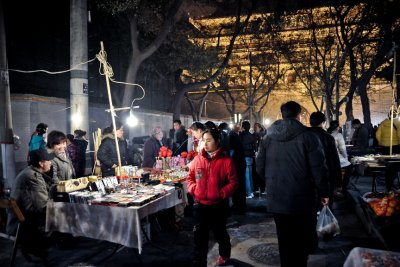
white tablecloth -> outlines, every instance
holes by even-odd
[[[142,233],[140,223],[142,219],[161,210],[169,208],[184,203],[185,199],[177,197],[183,195],[176,190],[168,194],[145,205],[138,207],[117,207],[94,205],[71,203],[49,201],[47,205],[46,226],[46,231],[57,231],[66,233],[70,233],[75,236],[80,236],[109,241],[133,248],[137,248],[140,254],[142,250]]]
[[[395,252],[383,250],[372,249],[359,247],[354,247],[350,252],[343,266],[344,267],[370,267],[393,266],[400,266],[400,252]]]

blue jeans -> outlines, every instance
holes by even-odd
[[[246,165],[245,177],[246,179],[246,194],[247,196],[251,196],[253,192],[253,187],[252,174],[252,170],[253,158],[251,157],[245,157]]]

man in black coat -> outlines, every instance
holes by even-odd
[[[181,152],[186,152],[188,151],[187,146],[188,135],[187,135],[185,127],[184,127],[179,119],[177,119],[173,121],[173,129],[170,130],[169,138],[172,145],[170,145],[171,149],[173,153],[173,156],[177,156],[181,154]]]
[[[120,158],[121,162],[122,167],[123,166],[128,164],[127,153],[127,144],[123,136],[124,134],[122,122],[116,121],[116,129],[111,131],[113,133],[108,133],[103,136],[100,146],[97,153],[97,159],[101,162],[101,167],[102,177],[113,176],[115,175],[115,168],[119,166],[118,156],[115,139],[115,135],[117,138]],[[113,129],[113,125],[111,125],[110,128]]]
[[[253,181],[252,168],[255,155],[256,144],[256,140],[254,136],[249,131],[251,126],[249,121],[243,121],[242,124],[242,132],[239,133],[240,140],[243,146],[243,148],[246,164],[245,176],[246,190],[246,197],[248,198],[252,198],[254,197],[253,192],[254,190],[253,185]]]
[[[318,241],[316,231],[317,212],[318,202],[327,205],[329,201],[329,184],[323,149],[318,137],[300,122],[301,114],[301,106],[293,100],[281,105],[282,120],[275,121],[268,130],[260,145],[256,161],[257,172],[266,179],[267,202],[267,210],[272,213],[276,225],[280,257],[282,267],[296,266],[301,267],[306,267],[308,256],[316,247]]]
[[[336,145],[335,140],[332,135],[331,135],[323,129],[323,124],[325,123],[326,119],[325,115],[321,112],[313,112],[310,116],[310,123],[311,127],[310,130],[316,134],[321,142],[322,143],[325,155],[327,167],[328,167],[328,173],[330,185],[330,192],[329,197],[331,200],[329,205],[332,210],[333,197],[335,188],[341,188],[342,180],[340,162]]]
[[[239,214],[245,214],[247,206],[246,203],[246,181],[245,174],[246,164],[243,145],[241,143],[239,135],[240,125],[236,124],[228,136],[229,140],[229,154],[233,161],[236,169],[238,180],[239,185],[237,189],[232,196],[232,211]]]

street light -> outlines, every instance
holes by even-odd
[[[138,125],[138,118],[133,114],[133,110],[131,108],[129,117],[127,117],[126,122],[126,124],[130,127],[134,127]]]
[[[81,114],[79,113],[74,113],[76,114],[72,114],[71,117],[72,122],[76,125],[80,125],[81,121],[82,123],[82,119],[83,119]]]
[[[130,107],[115,108],[112,110],[117,111],[128,110],[128,108],[130,113],[129,118],[128,116],[125,122],[129,127],[133,127],[137,126],[139,122],[137,117],[134,115],[133,110],[139,108],[139,106],[134,106]],[[107,109],[104,111],[108,112],[111,112],[111,109]]]

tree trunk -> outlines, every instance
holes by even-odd
[[[347,99],[345,110],[346,116],[346,121],[352,121],[354,119],[352,103],[354,94],[354,88],[352,91],[351,89],[347,95],[348,98]]]
[[[364,125],[370,130],[372,129],[371,118],[370,108],[366,85],[368,85],[364,83],[361,85],[359,90],[362,107],[363,113]],[[362,90],[361,88],[362,86]]]
[[[157,37],[151,44],[141,51],[139,47],[138,40],[137,17],[133,15],[130,19],[130,23],[131,43],[133,52],[132,53],[132,57],[127,73],[126,77],[126,81],[130,83],[135,83],[136,81],[137,73],[142,62],[153,54],[161,45],[166,38],[168,34],[173,26],[175,22],[175,16],[179,10],[184,0],[175,0],[169,11],[163,24]],[[122,102],[122,107],[130,106],[133,100],[134,89],[136,89],[130,85],[126,85],[124,89],[124,94]]]

